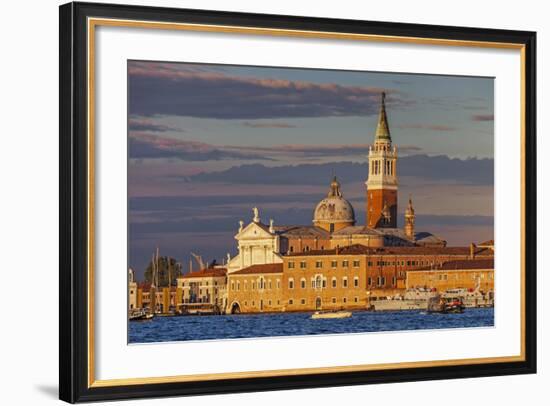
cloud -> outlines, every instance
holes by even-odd
[[[178,128],[156,123],[152,120],[148,118],[131,117],[129,118],[128,127],[129,131],[140,131],[161,132],[174,131],[183,132],[185,131]]]
[[[296,128],[297,126],[288,123],[280,122],[250,122],[246,121],[248,122],[242,122],[243,126],[253,128]]]
[[[472,121],[484,122],[489,121],[494,121],[494,114],[477,114],[471,116]]]
[[[191,182],[217,182],[241,184],[302,185],[324,185],[334,173],[345,183],[364,181],[368,173],[368,163],[340,162],[330,162],[332,163],[289,165],[270,167],[259,164],[250,164],[233,167],[223,171],[198,174],[190,177]],[[492,159],[482,159],[472,158],[463,160],[444,156],[411,155],[400,157],[398,165],[400,176],[420,177],[429,180],[478,185],[493,185],[494,163]]]
[[[372,115],[377,113],[381,91],[388,92],[387,104],[394,107],[410,105],[413,101],[403,99],[395,89],[384,89],[376,87],[354,86],[344,86],[332,83],[321,83],[254,77],[233,76],[221,71],[204,71],[191,69],[184,64],[130,61],[128,65],[129,83],[129,107],[131,114],[150,117],[156,115],[173,115],[220,119],[270,119],[283,118]]]
[[[265,156],[270,156],[274,158],[278,156],[295,157],[324,157],[348,155],[354,156],[367,154],[369,152],[370,144],[343,144],[319,145],[287,144],[289,145],[281,145],[262,147],[264,146],[226,146],[225,149],[236,151],[245,151],[251,153],[261,154]],[[416,146],[400,146],[399,151],[404,153],[421,151],[421,148]]]
[[[449,132],[458,130],[457,129],[457,128],[452,126],[432,124],[426,124],[412,123],[410,124],[406,124],[398,125],[397,128],[404,129],[418,129],[430,131],[445,132]]]
[[[260,159],[269,160],[269,158],[256,155],[252,153],[243,153],[221,149],[209,144],[197,141],[183,140],[178,140],[173,138],[160,136],[144,132],[130,132],[129,143],[129,156],[131,159],[156,158],[175,158],[188,161],[201,161],[231,159]]]
[[[370,145],[366,144],[303,145],[299,144],[293,144],[269,146],[253,146],[232,145],[216,146],[202,142],[190,140],[181,140],[144,131],[130,131],[129,135],[130,159],[156,159],[176,158],[188,161],[202,161],[232,159],[273,161],[291,157],[295,158],[328,157],[354,156],[368,154]],[[404,145],[398,148],[401,153],[421,152],[421,147]]]

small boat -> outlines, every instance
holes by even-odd
[[[313,319],[331,319],[348,318],[352,316],[352,312],[348,311],[326,311],[324,312],[318,311],[314,313],[313,313],[311,317]]]
[[[453,297],[445,298],[439,295],[429,299],[428,303],[427,312],[430,313],[463,313],[465,307],[463,302],[461,298],[457,297]]]
[[[149,312],[144,309],[139,309],[131,312],[130,311],[129,317],[129,321],[140,321],[149,320],[153,318],[154,316],[155,315]]]

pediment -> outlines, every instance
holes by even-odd
[[[268,232],[268,226],[259,223],[252,222],[245,226],[242,231],[235,235],[235,239],[240,240],[257,239],[261,239],[272,238],[275,236]]]

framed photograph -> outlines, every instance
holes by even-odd
[[[60,399],[70,402],[301,388],[532,373],[536,372],[536,295],[535,32],[531,32],[82,3],[70,3],[60,7]]]

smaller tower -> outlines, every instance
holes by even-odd
[[[412,199],[410,195],[409,198],[408,205],[405,212],[405,224],[404,228],[405,234],[409,239],[414,240],[415,234],[415,214],[414,209],[412,203]]]

